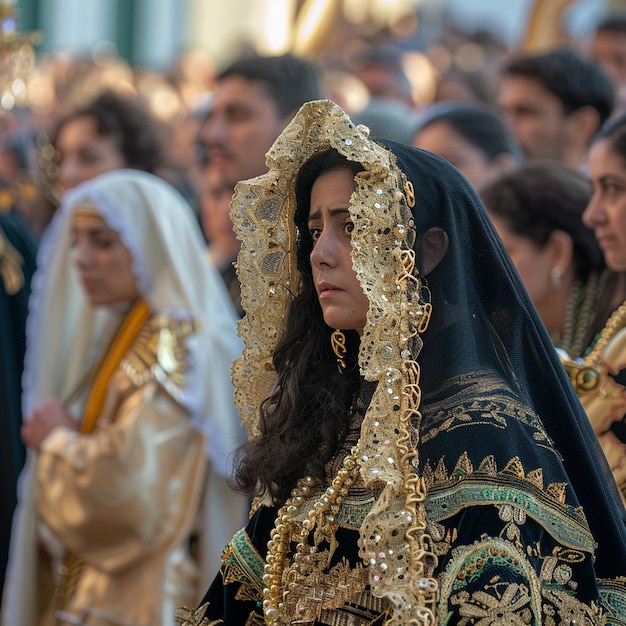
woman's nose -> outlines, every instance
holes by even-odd
[[[328,232],[322,232],[319,236],[314,246],[310,256],[311,263],[319,267],[323,265],[332,266],[336,265],[336,242],[333,242],[333,238]]]
[[[73,260],[77,267],[84,268],[88,266],[90,261],[91,257],[90,247],[86,243],[79,239],[75,242],[74,247]]]
[[[71,189],[81,182],[79,178],[78,169],[77,165],[73,159],[66,158],[59,164],[58,177],[59,183],[64,190]]]
[[[591,228],[601,220],[603,214],[602,203],[597,194],[594,194],[589,203],[582,216],[582,221],[587,227]]]

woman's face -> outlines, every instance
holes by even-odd
[[[78,272],[84,290],[92,306],[111,305],[134,300],[139,296],[136,278],[132,269],[132,258],[130,252],[122,242],[118,232],[111,229],[95,211],[78,209],[74,215],[72,227],[73,241],[73,260]]]
[[[613,150],[608,139],[601,139],[594,144],[590,150],[588,160],[589,168],[588,172],[593,188],[593,196],[583,215],[583,222],[590,228],[594,230],[596,238],[603,251],[606,263],[612,269],[616,271],[626,271],[626,161]]]
[[[352,267],[351,250],[351,235],[353,224],[348,210],[351,195],[355,188],[353,174],[348,168],[326,172],[319,176],[312,187],[308,228],[315,244],[310,256],[313,278],[325,322],[332,328],[344,330],[355,330],[362,334],[369,304]]]
[[[86,115],[67,121],[60,129],[57,137],[56,146],[59,153],[59,182],[64,191],[71,188],[102,173],[123,168],[127,165],[121,152],[117,141],[114,137],[98,134],[96,118]]]
[[[541,247],[529,238],[512,231],[504,219],[496,215],[491,215],[491,219],[532,300],[545,322],[545,309],[551,305],[553,301],[554,288],[551,279],[551,271],[554,266],[554,253],[549,243]]]
[[[467,179],[474,188],[478,188],[504,168],[495,162],[490,164],[484,152],[461,135],[448,123],[441,121],[430,124],[416,133],[413,142],[414,146],[436,154],[444,158],[459,170]]]

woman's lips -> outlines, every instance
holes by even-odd
[[[319,283],[318,288],[319,297],[322,298],[330,297],[335,295],[343,290],[333,285],[326,283]]]

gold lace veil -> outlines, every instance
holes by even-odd
[[[422,503],[424,496],[423,485],[415,473],[414,436],[408,422],[416,417],[420,401],[419,368],[413,359],[419,345],[418,332],[426,325],[430,304],[420,300],[421,284],[414,266],[412,215],[408,204],[415,202],[392,153],[370,140],[368,128],[354,125],[339,107],[326,100],[306,104],[268,152],[268,174],[237,184],[231,212],[237,235],[243,243],[236,267],[242,284],[242,302],[248,315],[238,325],[245,344],[243,355],[233,366],[234,395],[245,423],[254,437],[258,432],[258,408],[276,383],[271,356],[284,327],[287,313],[299,280],[296,266],[295,181],[301,165],[317,153],[332,148],[366,168],[356,179],[358,184],[349,209],[356,226],[352,238],[353,266],[371,303],[361,343],[359,360],[362,374],[368,381],[379,381],[362,426],[360,455],[361,471],[364,481],[383,480],[388,484],[360,531],[364,554],[388,553],[386,569],[370,567],[370,580],[374,594],[392,599],[396,623],[408,623],[408,615],[414,615],[416,603],[428,612],[434,603],[436,584],[429,576],[429,567],[435,560],[428,547]],[[378,254],[361,254],[361,250],[373,248]],[[392,445],[378,445],[373,442],[388,442]],[[406,313],[398,319],[397,310]]]

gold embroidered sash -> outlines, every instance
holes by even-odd
[[[119,327],[99,367],[87,398],[79,431],[83,434],[93,433],[104,402],[110,379],[131,346],[140,330],[150,315],[150,310],[146,302],[140,298],[133,306]]]

